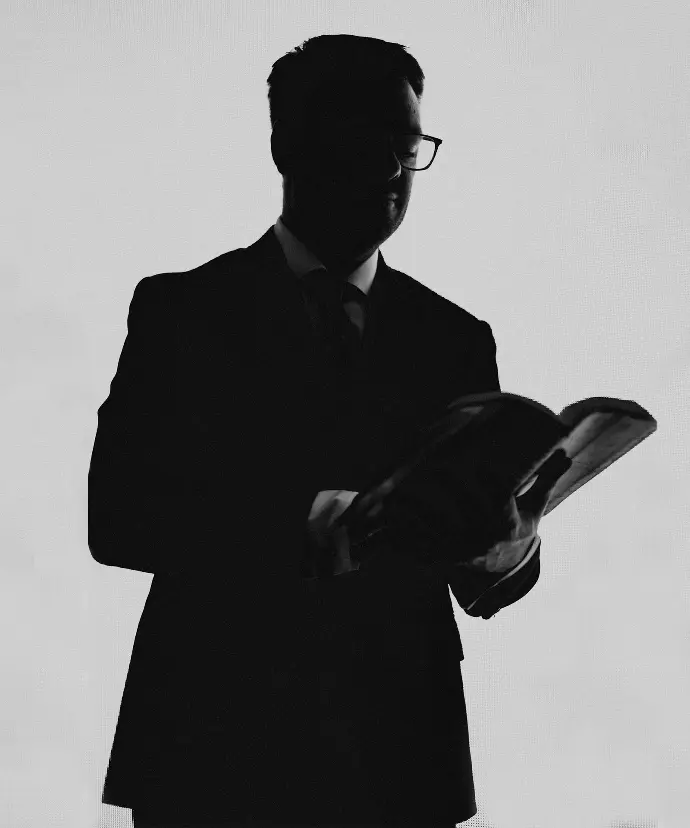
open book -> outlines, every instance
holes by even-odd
[[[373,484],[360,492],[339,520],[347,529],[354,548],[373,534],[372,508],[377,512],[388,497],[394,497],[396,487],[409,475],[421,475],[433,469],[435,459],[452,460],[454,466],[470,468],[482,465],[495,466],[508,473],[512,493],[516,498],[525,493],[537,479],[541,467],[556,450],[563,449],[573,464],[558,480],[546,507],[544,515],[655,431],[658,423],[650,413],[634,401],[604,397],[591,397],[568,405],[557,415],[543,404],[519,395],[503,392],[490,392],[460,397],[448,405],[440,418],[421,431],[406,453],[379,474]],[[367,554],[360,548],[356,556]]]

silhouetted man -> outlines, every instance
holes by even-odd
[[[359,568],[351,563],[348,534],[332,523],[375,478],[377,471],[403,451],[420,426],[460,394],[500,390],[491,327],[386,263],[378,248],[403,223],[416,170],[428,170],[442,141],[423,135],[420,110],[424,74],[403,47],[373,38],[318,36],[276,62],[269,78],[273,159],[284,180],[282,216],[251,246],[230,251],[188,272],[158,274],[139,281],[131,301],[126,338],[107,400],[101,405],[89,476],[89,547],[96,561],[155,575],[136,635],[103,793],[103,802],[132,808],[135,828],[154,825],[450,826],[473,817],[476,809],[460,662],[464,657],[447,585],[467,614],[486,618],[528,593],[539,576],[538,518],[548,492],[533,486],[531,508],[518,511],[493,480],[478,480],[473,491],[457,491],[448,480],[413,493],[429,531],[443,533],[443,514],[462,507],[479,522],[497,522],[501,544],[476,551],[473,567],[419,562],[410,523],[399,520],[370,539],[378,548]]]

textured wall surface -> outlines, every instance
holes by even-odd
[[[0,627],[3,639],[0,690],[0,824],[9,828],[126,828],[130,811],[100,805],[100,792],[137,622],[150,584],[149,576],[97,565],[87,550],[87,473],[99,406],[106,397],[125,335],[127,309],[135,284],[147,274],[189,268],[256,240],[281,213],[281,179],[271,159],[266,79],[277,57],[312,36],[331,32],[367,35],[403,43],[419,61],[427,77],[421,115],[424,131],[445,140],[431,170],[418,174],[405,223],[383,248],[389,262],[492,324],[502,388],[537,399],[556,411],[583,396],[612,396],[637,400],[659,420],[658,432],[562,505],[540,525],[542,577],[533,592],[488,622],[456,612],[466,657],[463,664],[479,812],[467,825],[501,828],[672,828],[690,824],[688,677],[688,478],[690,185],[690,16],[686,2],[503,0],[350,3],[339,0],[218,2],[5,2],[0,40],[4,126],[0,155],[4,200],[0,285],[0,343],[3,519],[0,523]]]

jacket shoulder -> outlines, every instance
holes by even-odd
[[[446,322],[453,326],[461,326],[473,332],[490,327],[487,322],[479,318],[466,309],[438,293],[431,288],[403,272],[387,266],[389,270],[403,292],[410,306],[439,322]]]
[[[224,279],[230,270],[235,269],[241,264],[245,248],[238,248],[219,255],[208,261],[186,271],[176,271],[162,272],[143,277],[136,286],[137,290],[141,284],[145,292],[158,291],[173,288],[200,287],[204,285],[210,288]]]
[[[207,320],[209,313],[223,309],[227,311],[229,286],[241,287],[243,282],[242,278],[233,280],[227,278],[230,274],[239,275],[242,265],[244,248],[239,248],[222,254],[189,270],[161,272],[143,277],[135,286],[132,302],[133,307],[144,309],[179,326],[182,321]]]

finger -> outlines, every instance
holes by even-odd
[[[563,450],[559,449],[542,465],[536,481],[530,489],[518,499],[518,508],[534,515],[541,515],[545,509],[552,494],[560,478],[572,465],[572,461]]]
[[[572,460],[568,456],[564,449],[559,448],[551,455],[542,467],[546,477],[554,480],[561,476],[572,464]]]

